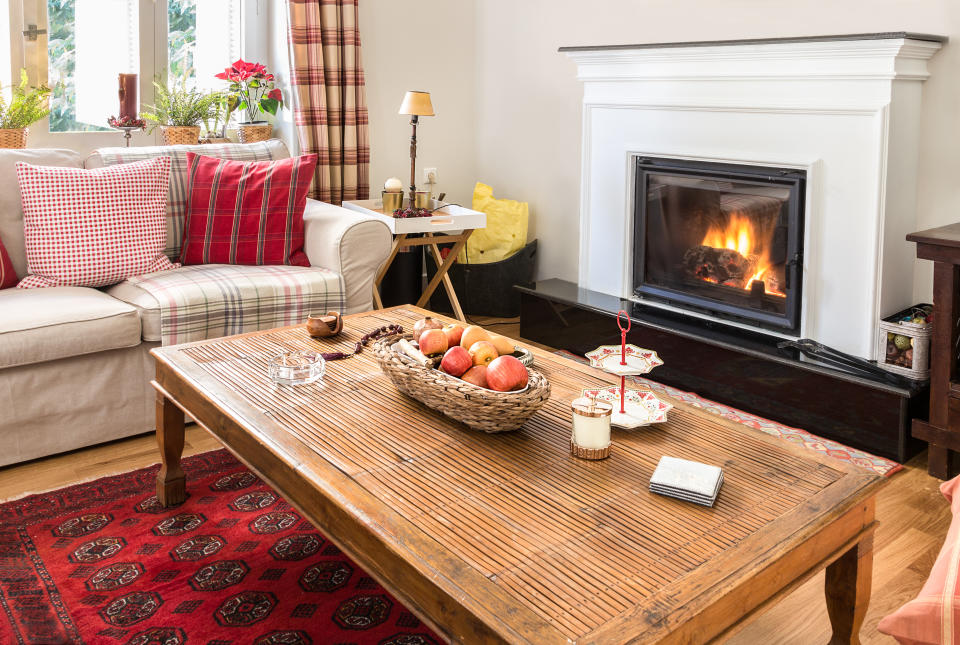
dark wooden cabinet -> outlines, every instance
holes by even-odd
[[[930,353],[930,402],[929,421],[913,420],[912,435],[929,443],[929,474],[945,480],[954,475],[956,470],[955,452],[960,452],[960,384],[957,380],[958,332],[960,322],[960,223],[913,233],[906,239],[917,243],[917,258],[934,261],[934,280],[933,289],[934,319]]]

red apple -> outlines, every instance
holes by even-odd
[[[487,365],[492,361],[498,357],[498,353],[494,345],[488,341],[478,341],[471,345],[468,351],[473,360],[473,365]]]
[[[522,362],[510,355],[495,358],[488,366],[486,376],[490,389],[503,392],[513,390],[521,389],[526,386],[529,376],[527,369]]]
[[[419,343],[419,339],[423,332],[429,329],[440,329],[444,326],[440,322],[428,316],[418,321],[414,324],[413,331],[413,340]]]
[[[468,383],[484,388],[488,388],[486,377],[486,373],[488,368],[484,365],[475,365],[466,371],[460,378]]]
[[[450,324],[443,327],[443,330],[448,340],[448,346],[452,348],[453,347],[460,344],[464,329],[460,324]]]
[[[427,329],[420,335],[419,344],[420,351],[424,354],[429,356],[446,352],[448,348],[447,338],[441,329]]]
[[[472,358],[466,350],[458,345],[456,345],[447,350],[442,359],[440,365],[440,369],[449,374],[456,377],[461,377],[466,371],[472,367]]]

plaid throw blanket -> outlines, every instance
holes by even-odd
[[[160,303],[161,339],[164,346],[302,323],[310,314],[344,310],[344,287],[341,275],[320,267],[215,265],[192,266],[130,278],[129,282],[149,292]]]
[[[126,148],[120,147],[99,149],[94,154],[104,166],[123,164],[163,156],[171,156],[170,183],[166,212],[167,224],[167,238],[164,254],[175,261],[179,259],[186,213],[189,202],[187,152],[192,152],[206,156],[247,162],[262,161],[270,161],[290,156],[285,146],[280,141],[268,141],[246,144],[215,144]]]

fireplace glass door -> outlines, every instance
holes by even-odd
[[[643,299],[651,298],[699,312],[788,332],[798,332],[802,271],[802,208],[804,173],[791,170],[722,165],[713,163],[642,159],[638,161],[635,230],[635,291]]]

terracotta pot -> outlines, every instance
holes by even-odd
[[[18,128],[16,129],[0,129],[0,148],[25,148],[27,144],[28,128]]]
[[[180,144],[195,145],[198,143],[200,134],[200,126],[160,126],[160,130],[164,145],[182,145]]]
[[[238,137],[241,143],[250,143],[268,140],[271,136],[272,132],[272,125],[266,122],[255,122],[253,123],[241,123],[238,127]]]

